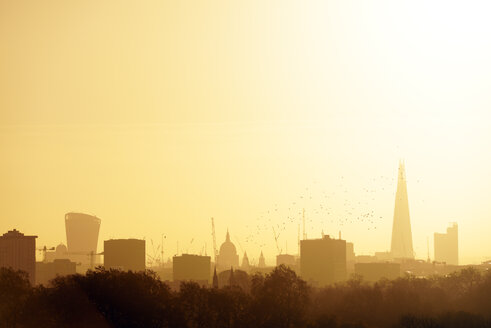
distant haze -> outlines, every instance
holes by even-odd
[[[212,255],[211,217],[215,218],[218,246],[224,241],[227,227],[242,262],[243,250],[256,265],[262,249],[269,265],[277,252],[272,226],[276,229],[282,252],[297,253],[297,235],[303,207],[306,211],[306,236],[319,238],[322,232],[352,241],[357,255],[390,250],[398,161],[404,158],[415,257],[427,258],[427,236],[433,257],[433,232],[445,232],[449,222],[459,222],[460,264],[491,259],[491,173],[491,111],[491,59],[489,3],[462,6],[452,3],[425,2],[285,1],[208,2],[158,1],[132,2],[110,1],[0,1],[0,234],[15,228],[29,235],[38,235],[37,246],[54,246],[65,241],[64,213],[73,211],[96,215],[101,219],[99,247],[109,238],[146,238],[147,252],[152,253],[151,239],[156,249],[164,233],[164,257],[175,255],[178,241],[180,252],[199,253],[205,248]]]

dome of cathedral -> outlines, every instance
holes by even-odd
[[[237,254],[236,248],[234,244],[228,239],[220,246],[220,250],[219,253],[222,254]]]
[[[239,259],[235,245],[230,240],[229,232],[227,231],[226,239],[224,243],[220,247],[218,258],[218,265],[222,268],[238,267]]]

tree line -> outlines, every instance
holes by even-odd
[[[25,273],[5,268],[0,268],[0,327],[180,327],[184,328],[213,327],[245,327],[366,328],[375,327],[406,328],[433,327],[458,328],[491,327],[491,273],[482,273],[470,267],[443,277],[417,278],[409,275],[393,280],[383,280],[370,285],[357,276],[348,281],[323,288],[312,288],[286,266],[279,266],[267,275],[253,274],[247,284],[233,284],[220,288],[206,288],[192,282],[182,283],[179,291],[172,291],[153,271],[129,272],[99,268],[89,271],[84,275],[78,274],[54,278],[48,286],[31,286]]]

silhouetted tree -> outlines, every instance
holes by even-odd
[[[93,271],[88,271],[85,276],[72,276],[86,294],[88,298],[97,308],[100,313],[107,319],[109,323],[116,326],[135,327],[166,327],[172,325],[174,321],[172,303],[172,298],[169,287],[158,279],[155,272],[148,271],[140,272],[128,272],[116,270],[105,270],[100,268]]]
[[[48,288],[41,286],[36,287],[26,305],[26,313],[30,314],[23,317],[22,322],[24,326],[33,327],[110,327],[108,320],[101,314],[94,303],[92,303],[87,294],[79,284],[77,280],[85,278],[79,275],[64,277],[58,277],[52,281],[52,287]]]
[[[177,299],[178,305],[182,314],[187,327],[191,328],[198,327],[208,327],[209,322],[214,318],[209,308],[209,302],[208,291],[195,282],[183,282],[180,286],[180,291]]]
[[[473,287],[468,293],[465,297],[464,305],[461,307],[468,311],[474,311],[483,315],[487,317],[491,317],[491,272],[487,272],[480,280],[479,284],[473,286]]]
[[[24,314],[24,308],[25,304],[31,292],[31,288],[27,273],[21,271],[17,271],[9,268],[0,268],[0,327],[16,327]]]
[[[54,278],[48,287],[41,286],[31,287],[25,273],[7,269],[0,269],[0,327],[193,327],[240,328],[244,327],[373,328],[415,327],[472,328],[491,327],[491,273],[483,274],[474,269],[465,269],[444,277],[417,278],[409,275],[393,280],[384,279],[374,283],[365,282],[359,277],[323,288],[311,288],[290,269],[284,266],[279,266],[266,276],[258,274],[251,277],[239,270],[233,272],[233,285],[220,288],[207,288],[191,282],[183,283],[179,292],[173,292],[152,272],[128,272],[98,268],[83,275],[78,274]],[[243,280],[247,288],[243,288],[238,280]],[[229,278],[226,273],[221,272],[221,278]]]
[[[309,300],[308,288],[306,282],[299,278],[294,271],[284,265],[280,265],[265,277],[258,275],[253,276],[251,291],[253,298],[252,316],[256,319],[255,323],[257,327],[301,327],[305,325],[306,321],[305,315]]]
[[[57,324],[65,326],[103,326],[126,327],[172,327],[176,319],[172,306],[171,294],[168,286],[161,282],[153,272],[128,272],[98,268],[93,271],[89,270],[86,275],[74,275],[55,278],[51,283],[52,287],[48,289],[40,288],[36,291],[37,296],[43,298],[48,307],[47,312],[56,320]],[[39,305],[39,302],[32,302]]]

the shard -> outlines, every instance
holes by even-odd
[[[398,178],[396,195],[394,213],[392,234],[391,247],[391,256],[395,259],[410,259],[414,258],[411,227],[410,220],[408,199],[404,163],[400,161],[398,172]]]

